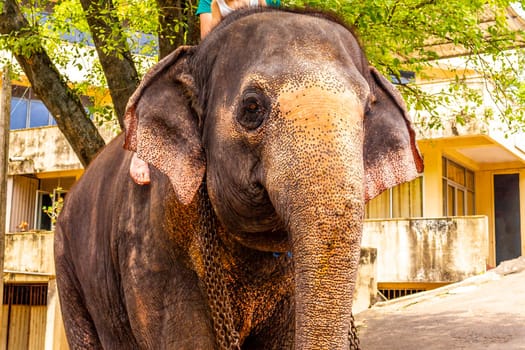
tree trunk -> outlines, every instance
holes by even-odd
[[[120,127],[124,130],[123,119],[128,99],[132,95],[139,83],[139,77],[131,55],[130,49],[122,32],[122,28],[114,10],[114,6],[111,0],[82,0],[80,1],[87,19],[100,62],[104,71],[115,112],[119,121]],[[115,49],[108,49],[108,37],[113,42]]]
[[[161,59],[181,45],[187,44],[190,45],[196,44],[200,39],[198,24],[194,11],[194,1],[190,0],[157,0],[157,5],[159,9],[159,55]]]
[[[33,89],[53,115],[59,127],[83,165],[87,166],[105,144],[103,140],[95,126],[86,114],[79,97],[69,88],[45,51],[40,43],[32,41],[32,46],[23,47],[26,51],[12,51],[31,84]],[[15,0],[5,0],[0,15],[0,34],[11,35],[22,41],[36,36],[28,22],[23,16]]]
[[[9,67],[7,65],[2,71],[0,95],[0,270],[3,276],[5,252],[6,213],[7,185],[7,175],[9,151],[10,108],[11,94],[10,71]],[[3,284],[3,277],[0,281],[0,301],[3,301],[3,292],[4,282]],[[0,308],[0,320],[3,320],[3,308]]]

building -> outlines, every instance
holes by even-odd
[[[53,255],[53,208],[66,196],[67,192],[83,172],[82,166],[53,120],[54,119],[26,82],[12,81],[11,124],[7,186],[5,251],[4,253],[2,326],[0,334],[0,349],[67,349],[60,313],[56,288]],[[112,136],[111,128],[100,128],[101,133],[108,141]]]
[[[419,147],[424,159],[425,169],[421,177],[409,183],[395,187],[369,202],[367,209],[363,245],[377,248],[377,276],[380,290],[389,295],[397,295],[435,287],[481,273],[496,266],[501,262],[521,256],[525,250],[525,133],[511,131],[498,115],[498,108],[490,96],[491,83],[478,71],[466,68],[464,52],[453,46],[443,45],[434,49],[443,57],[415,78],[415,84],[427,93],[433,93],[454,85],[456,74],[460,68],[468,88],[478,92],[483,100],[482,106],[469,106],[458,96],[452,96],[447,104],[440,106],[436,112],[443,124],[442,128],[433,130],[422,127],[425,118],[430,118],[430,113],[424,114],[416,121]],[[509,25],[514,29],[525,29],[525,22],[513,8],[508,8]],[[459,121],[457,115],[469,107],[474,113],[474,117],[466,117]],[[514,54],[511,49],[508,53],[509,60]],[[487,110],[497,112],[488,116]]]

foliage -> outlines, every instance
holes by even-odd
[[[510,30],[506,10],[513,2],[508,0],[451,0],[447,1],[433,0],[372,0],[368,1],[318,0],[290,0],[291,5],[321,8],[334,12],[355,28],[364,46],[369,60],[385,74],[397,76],[404,70],[412,71],[424,79],[426,70],[437,65],[436,59],[440,56],[443,45],[454,45],[462,54],[469,53],[468,58],[451,60],[447,67],[454,75],[452,84],[441,91],[430,93],[413,84],[398,86],[416,116],[416,120],[428,128],[440,128],[443,124],[443,115],[439,113],[439,106],[449,106],[449,114],[460,124],[466,123],[470,118],[483,116],[489,119],[496,114],[502,115],[511,132],[519,131],[525,127],[523,96],[525,89],[522,74],[525,61],[522,48],[516,48],[510,56],[508,50],[524,44],[523,33]],[[476,72],[488,82],[484,92],[482,88],[473,89],[467,85],[469,78],[467,71]],[[481,104],[487,97],[492,99],[493,109],[480,112]]]
[[[52,202],[52,206],[43,206],[42,209],[43,212],[50,217],[52,226],[54,226],[61,212],[64,203],[63,190],[61,187],[57,187],[50,196]]]
[[[424,80],[429,71],[444,68],[436,62],[444,46],[457,48],[463,58],[450,58],[445,67],[452,75],[452,83],[438,91],[427,91],[417,84],[403,85],[399,88],[422,126],[430,129],[443,127],[444,117],[439,106],[449,106],[448,118],[459,124],[463,124],[475,117],[489,119],[501,114],[511,131],[521,130],[525,124],[525,87],[522,74],[525,61],[522,48],[523,34],[509,29],[506,10],[511,4],[511,0],[370,0],[366,1],[348,0],[282,0],[286,6],[317,8],[334,12],[355,29],[371,63],[387,75],[400,76],[401,71],[414,71],[420,80]],[[77,93],[86,95],[90,86],[106,86],[105,73],[99,64],[83,9],[78,0],[19,2],[32,25],[22,40],[7,36],[0,37],[0,48],[29,54],[40,42],[62,72],[77,70],[83,83],[75,81]],[[157,60],[160,27],[158,1],[150,0],[114,0],[111,6],[97,14],[102,21],[109,12],[119,21],[108,23],[112,31],[104,34],[103,50],[124,54],[128,45],[141,75]],[[106,102],[100,105],[92,104],[91,112],[101,124],[116,118]],[[472,78],[477,75],[485,78],[483,86],[472,87]],[[114,32],[124,32],[126,43],[114,40]],[[189,18],[184,21],[175,21],[172,25],[177,28],[186,28]],[[64,49],[63,39],[76,42]],[[186,6],[194,7],[197,2],[181,1]],[[487,98],[493,99],[489,107],[483,105]]]

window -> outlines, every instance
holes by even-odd
[[[20,98],[12,98],[11,102],[10,129],[18,129],[25,128],[27,124],[28,105],[28,101],[24,99]]]
[[[415,80],[415,72],[409,71],[399,70],[399,75],[391,74],[390,77],[393,84],[400,85],[405,85]]]
[[[29,126],[30,128],[51,125],[54,121],[50,113],[42,102],[37,100],[30,100]]]
[[[474,173],[462,166],[448,159],[443,158],[443,216],[457,216],[474,215],[475,211],[474,202],[475,198],[474,187]]]
[[[56,125],[55,121],[51,114],[45,106],[32,91],[32,89],[15,85],[13,88],[13,96],[11,102],[11,115],[10,128],[13,130],[27,128],[39,127],[51,125]]]
[[[55,120],[50,112],[44,104],[30,87],[16,85],[12,85],[12,91],[10,125],[11,130],[49,126],[53,126],[57,125]],[[80,96],[81,102],[85,109],[87,115],[92,119],[93,115],[89,111],[88,106],[92,105],[91,99],[87,96]]]
[[[52,225],[51,224],[51,218],[44,212],[43,207],[51,207],[53,204],[52,196],[49,192],[45,191],[38,190],[37,193],[36,202],[35,229],[40,230],[51,230]]]
[[[52,216],[56,221],[56,217],[59,213],[61,209],[62,203],[59,201],[63,201],[67,193],[67,191],[60,188],[55,188],[50,192],[43,190],[38,190],[37,193],[36,204],[35,227],[36,229],[45,230],[53,230],[53,223]],[[47,212],[44,210],[44,206],[47,210]]]
[[[420,217],[422,216],[422,177],[420,176],[414,180],[397,186],[383,192],[382,194],[368,202],[366,206],[365,217],[368,218],[397,218]]]

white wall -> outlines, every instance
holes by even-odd
[[[488,221],[486,216],[472,216],[470,217],[458,217],[427,219],[369,220],[365,221],[362,242],[362,247],[372,247],[377,248],[377,270],[378,282],[455,282],[471,276],[485,272],[488,255]]]

